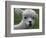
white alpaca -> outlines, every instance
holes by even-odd
[[[21,29],[30,28],[31,27],[32,28],[35,22],[35,18],[37,15],[35,11],[31,9],[25,9],[27,10],[23,11],[22,16],[22,21],[19,23],[21,24],[15,25],[15,29]],[[20,10],[21,10],[21,9],[20,8]]]

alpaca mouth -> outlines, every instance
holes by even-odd
[[[30,23],[29,26],[30,27],[33,25]]]

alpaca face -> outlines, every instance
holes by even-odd
[[[35,21],[36,12],[33,10],[25,10],[23,13],[23,21],[26,25],[28,27],[32,27],[34,25]]]

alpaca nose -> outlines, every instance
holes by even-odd
[[[33,21],[29,21],[29,27],[33,26],[32,25],[31,22]]]
[[[31,21],[28,22],[31,24]]]

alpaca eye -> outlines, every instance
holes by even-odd
[[[24,17],[24,19],[27,19],[27,17]]]

